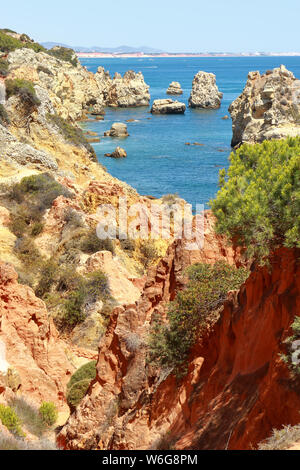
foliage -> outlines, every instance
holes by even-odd
[[[2,103],[1,105],[0,103],[0,123],[1,125],[5,125],[9,124],[10,121],[6,110]]]
[[[46,430],[46,426],[42,419],[42,418],[37,407],[30,403],[23,397],[16,396],[11,400],[10,404],[19,418],[22,423],[30,433],[36,435],[34,436],[40,437],[44,434]]]
[[[114,255],[115,248],[114,250],[114,245],[111,239],[101,240],[103,239],[98,238],[97,234],[95,229],[91,229],[83,238],[80,245],[80,249],[85,253],[89,254],[93,254],[100,251],[109,251],[113,253]]]
[[[50,292],[51,288],[55,283],[57,280],[57,276],[59,271],[59,267],[57,263],[52,259],[45,261],[40,271],[40,276],[38,284],[35,293],[37,296],[42,298],[46,293]]]
[[[127,238],[125,239],[121,239],[119,240],[120,242],[121,249],[126,252],[130,255],[134,252],[136,247],[135,242],[133,239]]]
[[[14,95],[18,95],[22,100],[28,107],[28,108],[32,108],[40,105],[41,103],[36,94],[33,83],[27,80],[21,79],[7,79],[5,83],[6,91],[6,98],[8,99]]]
[[[60,132],[66,140],[76,146],[83,146],[90,153],[93,160],[97,160],[94,149],[88,142],[82,130],[78,127],[73,125],[66,120],[56,114],[52,114],[48,113],[46,117],[47,117],[48,121],[50,122],[58,128]]]
[[[284,342],[287,346],[288,351],[286,355],[285,354],[281,355],[281,359],[287,364],[292,374],[300,375],[300,316],[297,316],[291,326],[292,332],[293,330],[293,335],[287,338]]]
[[[43,402],[40,407],[39,409],[39,413],[44,424],[45,423],[49,427],[53,426],[56,422],[58,417],[58,413],[55,404],[51,402]]]
[[[246,248],[248,256],[254,256],[262,262],[274,248],[282,244],[288,247],[300,247],[300,138],[290,138],[280,141],[266,141],[261,144],[253,145],[244,145],[230,155],[230,166],[227,173],[223,169],[220,174],[220,189],[215,200],[210,203],[217,220],[216,227],[217,233],[224,234],[236,243]]]
[[[8,64],[7,60],[1,58],[0,61],[0,76],[5,77],[7,76],[8,72]]]
[[[19,418],[16,413],[10,406],[6,406],[2,404],[0,404],[0,419],[2,423],[10,432],[16,436],[21,437],[25,436],[21,428],[21,423]]]
[[[173,193],[175,194],[167,194],[162,197],[162,200],[164,204],[172,205],[176,203],[176,202],[179,197],[178,193]]]
[[[90,384],[90,380],[89,379],[85,379],[75,383],[68,391],[67,394],[67,402],[70,407],[72,411],[77,407],[83,398],[86,394],[89,388]]]
[[[237,269],[228,265],[223,262],[218,262],[214,265],[200,264],[196,264],[190,267],[187,271],[189,281],[186,287],[183,291],[178,292],[174,301],[170,303],[168,311],[168,324],[161,323],[161,317],[156,317],[152,326],[149,342],[149,359],[150,363],[158,364],[161,366],[174,368],[177,376],[181,376],[186,372],[184,366],[187,362],[187,358],[190,350],[201,333],[209,320],[211,315],[217,311],[223,304],[226,299],[228,291],[238,289],[248,276],[247,270],[243,268]]]
[[[140,246],[140,250],[141,258],[140,257],[141,262],[145,268],[146,269],[159,257],[158,252],[153,241],[149,240],[146,240],[142,242]]]
[[[10,35],[5,33],[14,33],[13,31],[6,29],[0,29],[0,51],[8,53],[21,48],[28,48],[33,49],[36,53],[41,51],[46,52],[46,49],[41,45],[37,43],[30,40],[27,35],[21,35],[20,39],[15,38]],[[21,37],[23,40],[22,42]]]
[[[64,47],[56,46],[51,49],[47,51],[48,54],[60,60],[68,62],[75,67],[78,65],[78,60],[74,51],[74,50]]]
[[[68,384],[67,385],[67,389],[71,389],[74,384],[83,380],[87,380],[91,381],[95,379],[96,377],[96,361],[92,361],[85,364],[78,369],[76,371],[72,376]]]
[[[274,429],[271,436],[267,439],[259,444],[258,449],[261,450],[285,450],[289,448],[300,440],[300,425],[293,426],[287,425],[289,426],[285,426],[280,430]]]

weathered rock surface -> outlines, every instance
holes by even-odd
[[[20,142],[4,127],[0,123],[0,151],[1,157],[9,161],[11,161],[23,166],[29,165],[35,168],[42,170],[57,170],[58,168],[57,162],[55,160],[51,155],[43,151],[37,150],[31,146]]]
[[[118,123],[113,123],[110,130],[105,132],[104,134],[105,136],[116,137],[128,137],[129,135],[127,130],[127,126],[126,124],[117,122]]]
[[[109,87],[106,88],[104,93],[106,104],[111,107],[133,107],[148,106],[150,101],[149,86],[145,83],[144,78],[141,72],[136,73],[130,70],[125,73],[123,77],[118,73],[116,73]],[[103,83],[107,84],[107,80]]]
[[[154,101],[152,106],[151,113],[154,114],[184,114],[186,110],[186,108],[185,104],[178,101],[174,101],[171,99],[160,99]]]
[[[166,93],[170,95],[182,95],[183,93],[181,86],[179,82],[171,82],[171,83],[168,88]]]
[[[278,139],[293,136],[300,135],[300,81],[296,79],[292,72],[288,71],[282,64],[280,67],[269,71],[262,75],[258,72],[250,72],[243,93],[230,105],[229,110],[232,118],[233,130],[232,145],[233,147],[245,142],[252,143],[256,143],[268,139]]]
[[[18,374],[20,379],[19,390],[23,395],[29,395],[39,401],[53,401],[61,408],[66,407],[64,395],[66,385],[74,369],[66,355],[66,344],[60,339],[52,320],[48,318],[47,311],[43,302],[37,298],[29,287],[17,283],[18,276],[10,264],[0,263],[0,340],[5,347],[5,360]]]
[[[106,157],[114,158],[118,159],[121,158],[125,158],[127,157],[127,153],[123,148],[119,147],[117,147],[114,152],[113,152],[110,154],[105,154]]]
[[[175,244],[148,279],[141,300],[134,305],[117,309],[112,317],[109,328],[100,345],[97,369],[97,378],[81,404],[58,436],[59,443],[68,449],[147,449],[151,448],[200,449],[249,449],[270,435],[273,427],[280,428],[284,424],[298,424],[300,396],[285,364],[280,359],[278,354],[284,350],[283,342],[290,333],[290,326],[299,311],[299,250],[280,249],[271,260],[271,269],[258,267],[252,273],[239,293],[231,293],[218,322],[209,329],[191,353],[188,374],[179,385],[169,371],[159,372],[145,366],[145,326],[149,324],[153,311],[163,315],[163,302],[172,299],[181,283],[182,264],[185,258],[182,246]],[[204,261],[204,252],[197,257]],[[223,255],[215,251],[215,257]]]
[[[218,89],[216,82],[216,77],[214,74],[200,71],[195,75],[192,86],[192,91],[189,100],[189,106],[193,108],[216,109],[220,107],[223,94]]]

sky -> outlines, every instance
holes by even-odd
[[[208,52],[213,51],[222,52],[253,52],[257,51],[276,52],[300,52],[299,31],[299,22],[300,4],[299,0],[226,0],[113,0],[109,1],[97,0],[74,1],[66,0],[50,0],[46,2],[39,0],[15,0],[11,2],[2,2],[0,10],[0,19],[1,27],[28,34],[38,42],[51,41],[65,43],[72,46],[90,46],[115,47],[120,45],[139,46],[147,46],[170,52]]]

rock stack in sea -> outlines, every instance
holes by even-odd
[[[262,75],[257,71],[249,73],[246,85],[241,95],[230,105],[229,110],[232,118],[233,128],[232,147],[237,146],[244,142],[255,143],[260,142],[266,139],[278,139],[290,136],[300,135],[300,81],[296,79],[292,72],[288,71],[283,64],[279,67],[268,71]]]
[[[216,109],[220,107],[223,94],[219,90],[216,84],[216,77],[214,74],[200,71],[195,75],[192,86],[192,91],[189,100],[189,106],[193,108]]]
[[[169,86],[166,93],[170,95],[179,95],[183,94],[183,92],[181,86],[179,82],[174,82],[173,80]]]
[[[105,154],[106,157],[117,158],[115,159],[121,158],[125,158],[127,157],[127,153],[123,148],[119,147],[117,147],[114,152],[113,151],[110,155],[109,153]]]
[[[101,69],[100,74],[98,69],[98,81],[103,84],[104,100],[107,106],[114,107],[133,107],[148,106],[150,101],[149,86],[145,83],[144,78],[141,72],[136,73],[130,70],[125,73],[123,77],[118,73],[116,73],[112,81]]]
[[[178,101],[175,101],[171,99],[162,99],[158,100],[154,100],[151,111],[152,114],[184,114],[186,109],[186,108],[185,104]]]
[[[123,123],[114,123],[109,131],[104,132],[104,136],[115,137],[128,137],[129,135],[127,129],[127,125]]]

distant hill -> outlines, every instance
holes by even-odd
[[[146,53],[163,53],[164,51],[146,46],[134,47],[123,45],[114,48],[94,46],[89,47],[75,46],[71,46],[66,44],[55,42],[44,42],[40,44],[42,44],[46,49],[50,49],[55,46],[60,46],[64,47],[71,48],[77,52],[83,52],[90,53],[88,52],[107,53],[136,53],[141,52]]]

